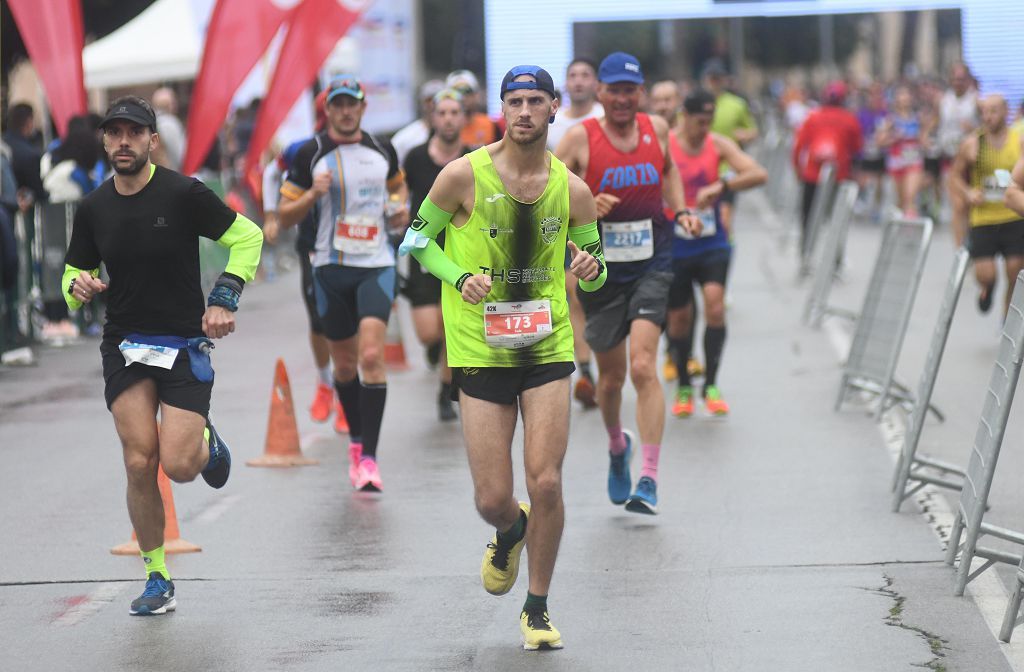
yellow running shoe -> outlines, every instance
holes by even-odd
[[[553,649],[562,649],[563,645],[560,633],[551,623],[547,612],[533,611],[528,612],[524,610],[521,614],[521,631],[524,637],[524,650]]]
[[[521,554],[525,544],[526,537],[524,528],[523,538],[510,547],[499,543],[497,533],[492,537],[492,541],[487,544],[481,567],[481,577],[484,588],[489,593],[495,595],[503,595],[509,592],[515,583],[518,575]],[[530,505],[524,502],[519,502],[520,509],[528,518],[530,510]]]
[[[704,368],[700,362],[695,358],[691,358],[687,362],[687,368],[688,374],[692,377],[699,377],[704,375]]]
[[[664,362],[662,371],[663,379],[666,382],[675,381],[678,377],[678,371],[676,366],[671,357],[666,357]]]
[[[709,413],[718,416],[726,416],[729,412],[729,406],[723,398],[717,386],[709,385],[704,392],[704,397],[705,405]]]

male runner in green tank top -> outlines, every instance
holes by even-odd
[[[508,130],[504,138],[449,163],[440,173],[401,246],[442,281],[442,307],[453,383],[461,392],[461,416],[479,514],[498,529],[485,553],[480,574],[486,591],[499,596],[510,591],[516,581],[523,544],[529,547],[529,591],[520,617],[525,649],[561,648],[561,637],[548,618],[546,601],[564,521],[560,471],[568,441],[569,383],[574,367],[573,335],[566,302],[564,259],[567,246],[573,258],[569,268],[584,291],[593,291],[604,284],[606,273],[596,222],[596,207],[588,187],[546,149],[547,128],[557,108],[551,75],[537,66],[518,66],[505,75],[501,88],[502,108]],[[522,409],[525,440],[524,457],[529,505],[513,497],[511,448],[519,405]],[[441,230],[446,234],[443,252],[434,240]]]

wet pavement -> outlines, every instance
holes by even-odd
[[[379,457],[386,490],[381,496],[353,493],[348,485],[344,438],[307,419],[315,382],[295,271],[246,290],[235,334],[217,345],[213,419],[234,452],[234,472],[225,490],[213,491],[202,482],[173,486],[183,538],[204,547],[201,553],[169,557],[179,608],[167,617],[129,618],[127,605],[142,589],[140,561],[108,553],[130,537],[120,453],[103,397],[96,341],[41,351],[38,367],[0,372],[0,670],[622,670],[765,671],[1012,670],[1021,657],[1024,632],[1009,646],[997,643],[986,617],[1006,605],[990,594],[955,598],[939,538],[912,501],[897,515],[889,512],[892,462],[882,431],[856,402],[833,413],[845,324],[837,322],[818,332],[799,325],[806,288],[796,277],[794,256],[760,193],[741,196],[729,300],[729,337],[719,384],[734,410],[729,418],[668,419],[659,478],[660,516],[641,516],[610,505],[605,494],[605,436],[598,412],[574,409],[565,474],[566,529],[548,606],[567,647],[558,652],[524,653],[519,644],[518,615],[526,590],[525,571],[508,597],[488,596],[479,584],[479,560],[492,531],[475,514],[460,428],[436,421],[436,382],[404,321],[410,370],[392,375]],[[994,356],[997,318],[976,314],[972,280],[967,281],[934,398],[949,420],[926,425],[921,449],[964,464]],[[275,358],[288,364],[306,455],[321,460],[318,466],[279,470],[243,466],[263,451]],[[937,232],[898,373],[915,387],[953,254],[947,231]],[[992,498],[994,523],[1024,527],[1024,496],[1014,475],[1022,468],[1020,414],[1014,414]],[[881,233],[863,223],[852,230],[843,282],[834,288],[834,304],[858,308]],[[631,427],[636,395],[626,389],[624,416]],[[517,454],[517,493],[526,496]],[[1001,583],[1011,576],[1005,567],[992,575]]]

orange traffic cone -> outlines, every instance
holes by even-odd
[[[201,552],[201,547],[181,539],[170,481],[160,466],[158,472],[158,485],[163,503],[165,516],[164,541],[165,554]],[[110,552],[116,555],[139,555],[140,549],[134,530],[131,541],[112,548]]]
[[[289,379],[283,360],[279,358],[276,363],[264,455],[257,459],[248,461],[246,465],[261,467],[283,467],[313,465],[318,464],[317,460],[304,457],[301,451],[298,431]]]
[[[391,315],[387,325],[386,334],[386,339],[384,349],[384,357],[386,366],[392,370],[403,371],[409,368],[406,358],[399,320],[399,315],[394,304],[393,305]]]

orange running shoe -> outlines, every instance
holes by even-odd
[[[672,410],[672,414],[677,417],[684,418],[692,416],[694,410],[693,391],[691,386],[684,386],[678,388]]]
[[[675,381],[678,377],[678,371],[676,366],[670,356],[667,356],[664,362],[662,370],[662,374],[664,382],[670,382]]]
[[[704,395],[705,405],[709,413],[718,416],[723,416],[729,414],[729,406],[722,397],[716,385],[710,385],[705,388]]]
[[[335,393],[334,388],[321,382],[318,384],[316,393],[312,404],[310,408],[310,414],[311,418],[314,422],[321,423],[326,422],[330,416]]]
[[[335,417],[334,428],[337,434],[348,434],[350,430],[349,425],[342,406],[340,402],[336,401],[335,404]]]
[[[593,382],[588,376],[580,376],[575,385],[574,392],[575,399],[581,403],[585,409],[591,409],[597,407],[596,396],[596,390]]]

